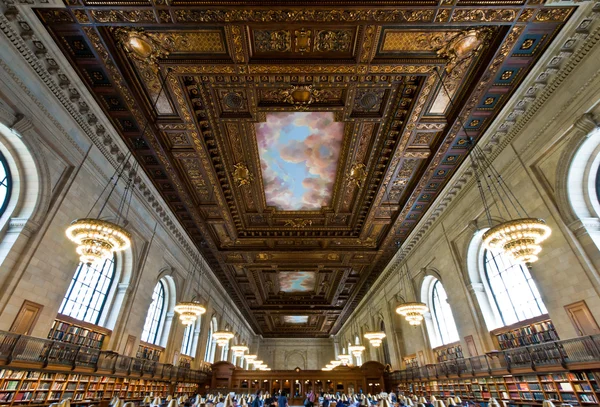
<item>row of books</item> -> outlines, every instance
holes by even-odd
[[[556,341],[560,339],[551,321],[547,320],[517,328],[509,331],[496,334],[499,346],[501,350],[508,349],[535,344],[547,342]]]
[[[436,357],[438,362],[442,362],[450,360],[459,359],[464,357],[463,354],[461,345],[457,345],[439,349],[434,349],[434,353]]]
[[[90,329],[78,326],[73,324],[58,320],[55,320],[51,329],[48,335],[48,339],[51,339],[83,346],[100,349],[106,336],[104,333],[94,331]]]

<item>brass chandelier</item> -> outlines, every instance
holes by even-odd
[[[119,165],[110,179],[92,206],[86,217],[74,220],[65,231],[67,238],[77,245],[76,252],[79,256],[80,261],[86,264],[99,263],[111,257],[115,252],[127,250],[131,245],[131,235],[125,228],[127,221],[127,217],[133,195],[134,181],[138,164],[135,160],[128,173],[128,178],[116,214],[115,222],[100,218],[120,179],[130,167],[129,162],[131,150],[127,155]],[[110,190],[96,217],[90,217],[92,211],[104,193],[110,186]],[[162,81],[161,86],[152,106],[154,110],[164,89],[166,81],[171,72],[170,69]],[[149,120],[146,121],[141,134],[144,136],[149,125]]]
[[[364,337],[370,342],[371,346],[376,347],[382,346],[381,345],[383,340],[386,336],[385,332],[381,331],[369,331],[364,334]],[[370,304],[369,308],[371,321],[372,321],[374,316],[373,313],[372,307]]]
[[[377,347],[381,346],[383,340],[386,336],[385,332],[379,331],[372,331],[364,333],[364,336],[370,343],[373,347]]]
[[[216,341],[218,346],[222,347],[228,344],[230,340],[234,337],[234,333],[227,331],[217,331],[213,333],[213,337]]]
[[[85,218],[75,219],[65,231],[67,238],[77,245],[76,250],[80,261],[85,264],[100,263],[109,258],[116,252],[128,249],[131,245],[131,234],[123,227],[127,223],[126,218],[133,193],[133,179],[135,175],[135,168],[129,172],[129,177],[126,181],[124,191],[117,210],[115,223],[101,218],[102,214],[111,196],[129,164],[130,153],[117,168],[92,206]],[[109,191],[95,218],[89,216],[109,186]]]
[[[424,318],[424,316],[429,310],[426,304],[421,302],[417,301],[417,294],[412,283],[408,267],[406,267],[406,272],[402,274],[402,268],[400,268],[400,284],[402,285],[401,292],[406,296],[408,296],[408,290],[407,286],[410,286],[416,301],[407,301],[403,300],[396,308],[396,313],[404,317],[407,322],[412,326],[416,326],[420,325]]]
[[[532,263],[538,260],[538,256],[542,249],[541,245],[551,234],[551,229],[543,219],[530,217],[524,208],[510,189],[492,163],[469,135],[460,115],[456,118],[462,127],[467,143],[471,148],[469,154],[471,158],[477,185],[490,229],[483,234],[483,244],[486,249],[497,250],[501,251],[516,262]],[[493,225],[489,202],[494,203],[500,218],[507,220],[497,225]],[[442,79],[440,71],[435,69],[441,84],[448,97],[453,109],[455,106],[454,101]]]
[[[195,295],[194,295],[190,301],[177,303],[173,310],[179,314],[179,318],[183,325],[190,325],[194,324],[198,317],[206,312],[206,308],[199,302]],[[195,263],[189,274],[190,279],[193,279],[197,281],[196,293],[200,293],[201,279],[204,273],[201,268],[199,279],[195,279],[195,272],[196,266]],[[196,261],[196,265],[199,261],[202,268],[202,261],[199,257]]]

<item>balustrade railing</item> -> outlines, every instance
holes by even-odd
[[[199,371],[156,362],[151,360],[128,357],[109,351],[105,351],[67,343],[0,331],[0,364],[9,365],[14,362],[27,362],[39,364],[41,369],[51,365],[60,365],[67,366],[73,369],[77,367],[92,368],[96,371],[108,371],[114,374],[149,376],[160,379],[198,382],[206,380],[210,371],[210,365],[202,363]]]
[[[441,377],[456,376],[480,373],[486,373],[490,374],[495,371],[510,371],[516,368],[530,368],[534,370],[538,367],[559,366],[566,369],[569,365],[579,363],[600,362],[600,335],[593,335],[552,342],[548,342],[539,344],[493,352],[480,356],[450,360],[442,363],[410,368],[405,370],[390,372],[388,378],[392,381],[409,381],[419,379],[432,379]]]

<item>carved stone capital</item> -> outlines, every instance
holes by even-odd
[[[20,114],[18,114],[16,118],[17,120],[12,126],[12,130],[13,130],[19,134],[23,134],[30,130],[34,128],[32,121],[28,118]]]
[[[467,289],[472,293],[475,294],[478,292],[484,292],[485,290],[483,283],[472,283],[467,285]]]
[[[574,127],[585,134],[589,134],[598,126],[591,113],[586,113],[574,122]]]

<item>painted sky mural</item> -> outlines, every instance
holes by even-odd
[[[283,210],[317,210],[330,203],[343,134],[343,123],[335,122],[333,112],[280,112],[266,114],[266,122],[256,123],[256,132],[267,205]]]
[[[308,316],[283,316],[283,319],[284,323],[295,324],[304,324],[308,323]]]
[[[280,272],[279,277],[280,291],[288,293],[297,293],[310,292],[314,290],[316,277],[314,272],[299,271],[295,272]]]

